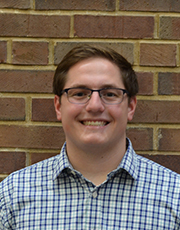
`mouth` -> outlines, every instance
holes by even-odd
[[[110,122],[102,121],[82,121],[81,123],[86,126],[104,126],[108,124]]]

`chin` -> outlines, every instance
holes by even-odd
[[[85,140],[82,142],[88,145],[90,145],[91,148],[93,145],[99,145],[97,146],[101,145],[99,146],[104,145],[106,144],[104,143],[108,143],[106,141],[93,138],[90,138]]]

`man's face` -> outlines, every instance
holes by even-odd
[[[89,149],[93,147],[103,149],[119,147],[124,143],[125,145],[127,120],[132,120],[136,105],[136,98],[132,98],[128,104],[128,96],[125,93],[123,101],[119,104],[111,105],[104,104],[99,96],[98,92],[93,92],[90,100],[85,104],[73,104],[69,102],[66,93],[62,95],[60,101],[58,96],[55,96],[55,107],[58,120],[61,120],[65,134],[67,145],[81,150],[85,149]],[[120,72],[119,68],[114,64],[108,60],[101,58],[91,58],[80,62],[70,68],[67,77],[67,81],[64,88],[79,87],[86,87],[92,89],[99,89],[107,87],[112,87],[125,89]]]

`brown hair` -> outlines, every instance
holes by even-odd
[[[60,96],[63,89],[67,80],[67,74],[70,68],[80,61],[90,58],[95,58],[97,57],[104,58],[110,61],[115,64],[119,67],[126,90],[129,92],[129,97],[135,96],[138,92],[139,86],[138,88],[138,83],[136,75],[131,65],[125,58],[115,51],[111,49],[86,45],[81,45],[83,46],[78,46],[74,48],[65,55],[63,59],[59,64],[56,69],[54,76],[53,86],[53,90],[54,94]]]

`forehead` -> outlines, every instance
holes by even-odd
[[[117,87],[121,85],[122,88],[122,79],[120,70],[118,66],[107,59],[103,58],[90,58],[79,62],[72,66],[69,70],[67,74],[66,88],[67,87],[73,87],[70,85],[79,84],[91,84],[95,86],[99,87],[99,84],[105,83],[107,84],[114,85],[114,83]]]

